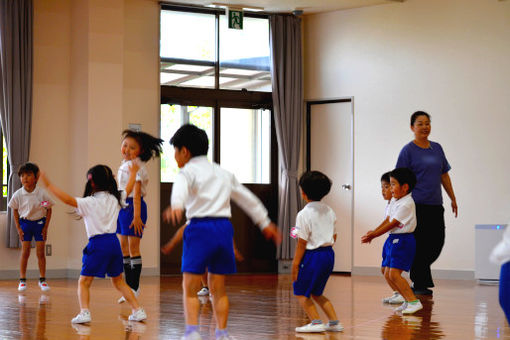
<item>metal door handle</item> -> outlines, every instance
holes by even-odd
[[[347,191],[351,190],[351,185],[349,184],[343,184],[342,186],[342,190],[343,189]]]

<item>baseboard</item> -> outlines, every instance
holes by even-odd
[[[80,275],[80,269],[48,269],[46,272],[46,278],[51,279],[78,279]],[[0,280],[10,280],[19,279],[19,270],[0,270]],[[142,268],[142,276],[160,276],[160,271],[158,267],[150,267],[148,268]],[[39,269],[33,269],[31,270],[27,270],[27,279],[39,279]]]
[[[475,280],[475,275],[474,271],[462,270],[453,270],[433,269],[432,272],[433,277],[439,279],[464,280]],[[381,271],[380,267],[353,267],[352,271],[352,275],[369,276],[381,276]]]
[[[292,261],[294,260],[278,260],[278,274],[289,274],[291,273],[291,269]]]

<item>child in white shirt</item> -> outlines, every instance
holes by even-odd
[[[311,171],[303,174],[299,181],[302,197],[308,204],[297,214],[295,233],[298,241],[292,266],[292,277],[294,294],[312,322],[296,328],[296,332],[309,332],[342,331],[343,327],[339,322],[333,305],[322,293],[333,270],[335,256],[332,246],[336,240],[337,234],[335,229],[336,215],[330,207],[320,200],[328,194],[331,188],[331,181],[327,176],[318,171]],[[315,306],[314,302],[318,304],[325,313],[329,320],[328,324],[323,324]]]
[[[41,179],[48,189],[60,200],[66,204],[76,208],[76,213],[83,218],[89,242],[83,251],[82,266],[79,280],[78,295],[80,307],[80,313],[70,321],[79,324],[91,322],[91,315],[89,309],[90,287],[95,276],[103,278],[108,275],[111,279],[113,285],[125,298],[132,308],[132,313],[128,319],[132,321],[144,321],[147,317],[145,311],[139,304],[134,294],[122,277],[123,269],[122,253],[119,241],[116,236],[117,218],[122,205],[134,186],[138,165],[134,164],[130,169],[130,179],[123,192],[118,191],[115,179],[110,168],[104,165],[96,165],[87,171],[87,182],[83,198],[73,197],[52,184],[48,178],[42,172]]]
[[[371,240],[388,232],[390,232],[383,249],[383,255],[382,270],[386,280],[392,288],[400,293],[405,299],[401,306],[396,308],[396,311],[406,314],[411,314],[423,308],[421,302],[417,299],[407,281],[401,275],[403,271],[409,271],[416,251],[416,243],[414,237],[413,232],[416,227],[416,216],[414,200],[412,199],[411,192],[416,183],[416,177],[412,171],[406,168],[397,168],[390,173],[390,185],[393,198],[389,208],[389,214],[385,219],[375,230],[367,232],[361,239],[362,243],[370,243]]]
[[[183,232],[183,252],[181,269],[183,273],[183,298],[186,326],[183,340],[201,340],[198,325],[199,303],[197,294],[201,287],[201,278],[207,268],[209,286],[211,293],[216,325],[216,340],[230,339],[226,328],[227,324],[229,304],[225,289],[225,275],[235,273],[236,267],[233,246],[233,227],[229,220],[231,216],[230,199],[234,200],[251,218],[259,227],[266,238],[271,238],[278,244],[281,240],[281,236],[274,223],[270,221],[266,208],[254,194],[236,180],[234,175],[223,169],[218,165],[207,160],[208,138],[204,130],[187,123],[178,129],[170,141],[175,150],[174,156],[180,169],[172,188],[171,205],[163,213],[164,221],[170,221],[175,225],[184,219],[184,211],[189,222]]]
[[[22,245],[22,251],[20,261],[20,281],[18,287],[18,291],[22,291],[26,290],[26,272],[32,239],[36,240],[36,251],[40,275],[39,284],[42,291],[46,291],[51,290],[45,278],[46,269],[45,246],[49,224],[51,220],[53,201],[44,189],[37,187],[37,183],[39,176],[39,169],[36,164],[28,162],[21,166],[18,171],[22,187],[15,192],[7,205],[12,209],[15,223]]]

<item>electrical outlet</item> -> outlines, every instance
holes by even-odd
[[[47,244],[45,248],[47,249],[45,249],[46,251],[46,256],[51,256],[52,254],[52,246],[51,244]]]

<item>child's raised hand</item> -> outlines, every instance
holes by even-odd
[[[140,162],[138,159],[134,159],[129,166],[129,170],[131,174],[132,173],[136,174],[140,168]]]
[[[272,239],[275,244],[276,245],[277,245],[281,244],[282,240],[282,235],[280,231],[277,227],[272,221],[271,223],[266,226],[262,231],[263,234],[266,239]]]
[[[176,225],[181,221],[183,220],[184,216],[184,211],[181,209],[172,209],[170,205],[169,207],[168,207],[164,210],[162,215],[163,219],[166,223],[171,223],[172,225]]]

